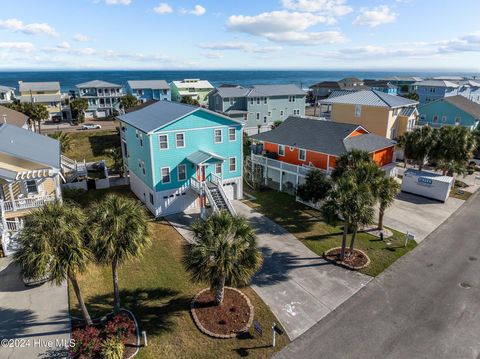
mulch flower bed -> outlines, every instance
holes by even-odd
[[[116,315],[109,314],[105,317],[93,320],[94,325],[90,326],[85,325],[84,321],[76,318],[72,319],[72,330],[71,337],[75,342],[75,346],[69,349],[71,358],[86,359],[100,359],[102,354],[100,354],[102,342],[107,339],[115,337],[119,338],[125,345],[123,358],[129,358],[136,354],[138,341],[135,321],[131,314],[125,311],[122,311]]]
[[[240,291],[234,288],[226,287],[222,305],[216,305],[214,299],[214,293],[208,289],[201,290],[192,301],[191,310],[193,318],[197,326],[203,333],[216,338],[232,338],[247,331],[250,327],[253,321],[254,310],[247,296]]]
[[[351,254],[349,248],[346,248],[345,259],[341,262],[341,247],[337,247],[331,249],[323,253],[324,258],[331,261],[344,266],[350,269],[358,270],[366,267],[370,264],[370,260],[368,256],[362,251],[355,248]]]

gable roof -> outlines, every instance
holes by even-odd
[[[418,104],[418,102],[399,96],[391,95],[380,91],[372,90],[367,91],[359,91],[344,95],[326,99],[320,102],[327,104],[351,104],[368,106],[392,108],[399,107],[410,106]]]
[[[14,88],[6,86],[0,85],[0,92],[4,93],[5,92],[9,92],[14,90]]]
[[[241,124],[242,123],[231,118],[209,110],[204,108],[194,106],[176,102],[164,101],[159,101],[136,110],[117,117],[120,120],[131,125],[136,128],[146,133],[151,132],[168,124],[195,112],[200,111],[210,113],[233,122]]]
[[[91,81],[90,81],[79,84],[76,85],[77,88],[121,88],[122,86],[117,84],[111,83],[105,81],[99,80],[93,80]]]
[[[162,89],[166,90],[170,89],[169,85],[168,84],[165,80],[128,80],[127,82],[131,89]]]
[[[187,156],[187,160],[194,164],[201,164],[213,159],[217,161],[223,161],[226,159],[216,154],[201,150],[199,150]]]
[[[60,145],[59,141],[46,136],[42,135],[8,124],[0,124],[0,152],[13,156],[21,158],[25,160],[50,166],[55,168],[60,169]]]
[[[27,82],[19,81],[19,92],[38,91],[60,91],[60,83],[58,82]]]
[[[460,95],[454,96],[449,96],[429,103],[422,106],[421,108],[431,106],[437,104],[435,103],[444,102],[448,103],[457,108],[469,114],[476,119],[480,119],[480,104],[474,102]]]
[[[13,125],[21,128],[25,125],[29,117],[22,113],[9,108],[4,106],[0,106],[0,123],[4,123],[4,119],[5,120],[7,124]]]
[[[212,89],[214,88],[209,81],[205,80],[195,79],[183,79],[185,80],[177,81],[172,81],[172,84],[176,86],[178,89],[185,88],[206,89]]]
[[[214,94],[218,94],[219,96],[223,98],[234,97],[246,97],[250,90],[246,88],[239,86],[235,86],[237,87],[221,87],[216,89],[211,93]]]
[[[395,142],[386,138],[372,134],[368,134],[368,138],[364,135],[360,135],[347,139],[348,136],[357,129],[363,127],[353,124],[349,124],[295,117],[289,117],[279,126],[273,130],[252,136],[253,139],[291,146],[323,153],[337,156],[353,148],[362,149],[371,152],[386,147],[393,146]]]
[[[257,85],[253,86],[253,87],[248,95],[249,97],[256,96],[278,96],[301,95],[306,95],[305,91],[304,91],[297,86],[292,84],[276,84],[272,85]]]

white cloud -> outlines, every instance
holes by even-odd
[[[219,51],[240,50],[249,53],[268,53],[280,51],[283,48],[280,46],[262,46],[255,44],[251,43],[237,42],[225,42],[227,43],[207,44],[202,44],[198,45],[199,48]]]
[[[75,40],[73,41],[82,42],[86,42],[90,40],[88,36],[83,34],[79,34],[81,33],[74,35],[73,39]]]
[[[153,11],[158,14],[163,14],[172,13],[173,11],[172,7],[167,3],[159,3],[159,5],[153,8]]]
[[[57,45],[57,48],[62,49],[70,49],[71,47],[71,45],[66,41],[65,41],[61,42],[61,43]]]
[[[108,5],[127,5],[131,4],[131,0],[105,0],[105,3]]]
[[[357,16],[353,23],[355,25],[362,25],[366,26],[375,27],[383,24],[392,23],[396,21],[397,14],[393,12],[387,5],[381,5],[370,9],[366,8],[362,8],[360,11],[360,15]]]
[[[205,14],[206,13],[206,9],[203,6],[199,5],[195,5],[194,9],[188,12],[191,14],[197,16],[201,16]]]
[[[331,24],[336,21],[334,18],[317,14],[282,11],[275,11],[271,12],[267,12],[254,16],[250,16],[238,15],[230,16],[227,22],[227,28],[233,31],[247,33],[256,36],[260,36],[274,42],[298,45],[311,45],[343,42],[346,40],[343,34],[337,31],[311,32],[306,32],[307,29],[318,24]]]
[[[209,52],[203,55],[209,59],[220,59],[224,57],[224,55],[220,52]]]
[[[343,16],[353,11],[352,7],[347,4],[346,0],[282,0],[283,7],[290,10],[294,10],[304,12],[308,12],[322,14],[326,14],[337,17]]]
[[[25,24],[20,20],[12,18],[13,19],[0,20],[0,29],[11,30],[9,31],[18,32],[31,35],[46,35],[55,37],[59,35],[51,26],[46,23],[37,23]]]
[[[35,47],[32,43],[28,42],[0,42],[0,49],[7,50],[13,50],[25,52],[31,52],[35,51]]]

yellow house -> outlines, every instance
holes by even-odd
[[[323,100],[321,104],[329,109],[327,113],[331,120],[335,122],[347,123],[360,125],[372,133],[391,139],[396,139],[402,134],[413,129],[417,122],[418,112],[416,108],[418,102],[400,96],[390,95],[379,91],[371,90],[366,91],[359,91],[346,94]]]
[[[39,103],[45,105],[50,115],[50,119],[59,120],[62,118],[62,96],[59,82],[27,82],[19,81],[20,102],[25,103]]]
[[[23,218],[29,214],[31,210],[42,206],[46,203],[61,199],[61,173],[60,146],[58,141],[42,135],[8,124],[0,124],[0,232],[2,249],[5,255],[13,254],[17,248],[16,239],[23,226]]]

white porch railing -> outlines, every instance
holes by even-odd
[[[217,175],[213,173],[210,176],[210,181],[216,185],[227,206],[230,213],[235,216],[236,212],[230,201],[226,195],[223,188],[223,182],[220,176]]]
[[[52,195],[32,197],[28,197],[11,201],[0,201],[0,207],[2,212],[11,212],[28,209],[37,208],[41,207],[47,203],[55,201],[56,197],[53,193]]]
[[[199,194],[202,194],[202,183],[200,182],[196,179],[192,177],[191,179],[190,177],[190,185],[192,189]]]
[[[6,220],[4,221],[5,225],[5,230],[11,232],[19,232],[23,227],[23,221],[21,221],[17,219],[13,220]]]
[[[257,164],[275,169],[281,170],[292,174],[301,176],[305,177],[310,170],[315,169],[320,171],[328,173],[328,171],[311,166],[300,166],[291,164],[281,161],[273,159],[268,158],[260,155],[251,154],[252,162],[255,164]]]

